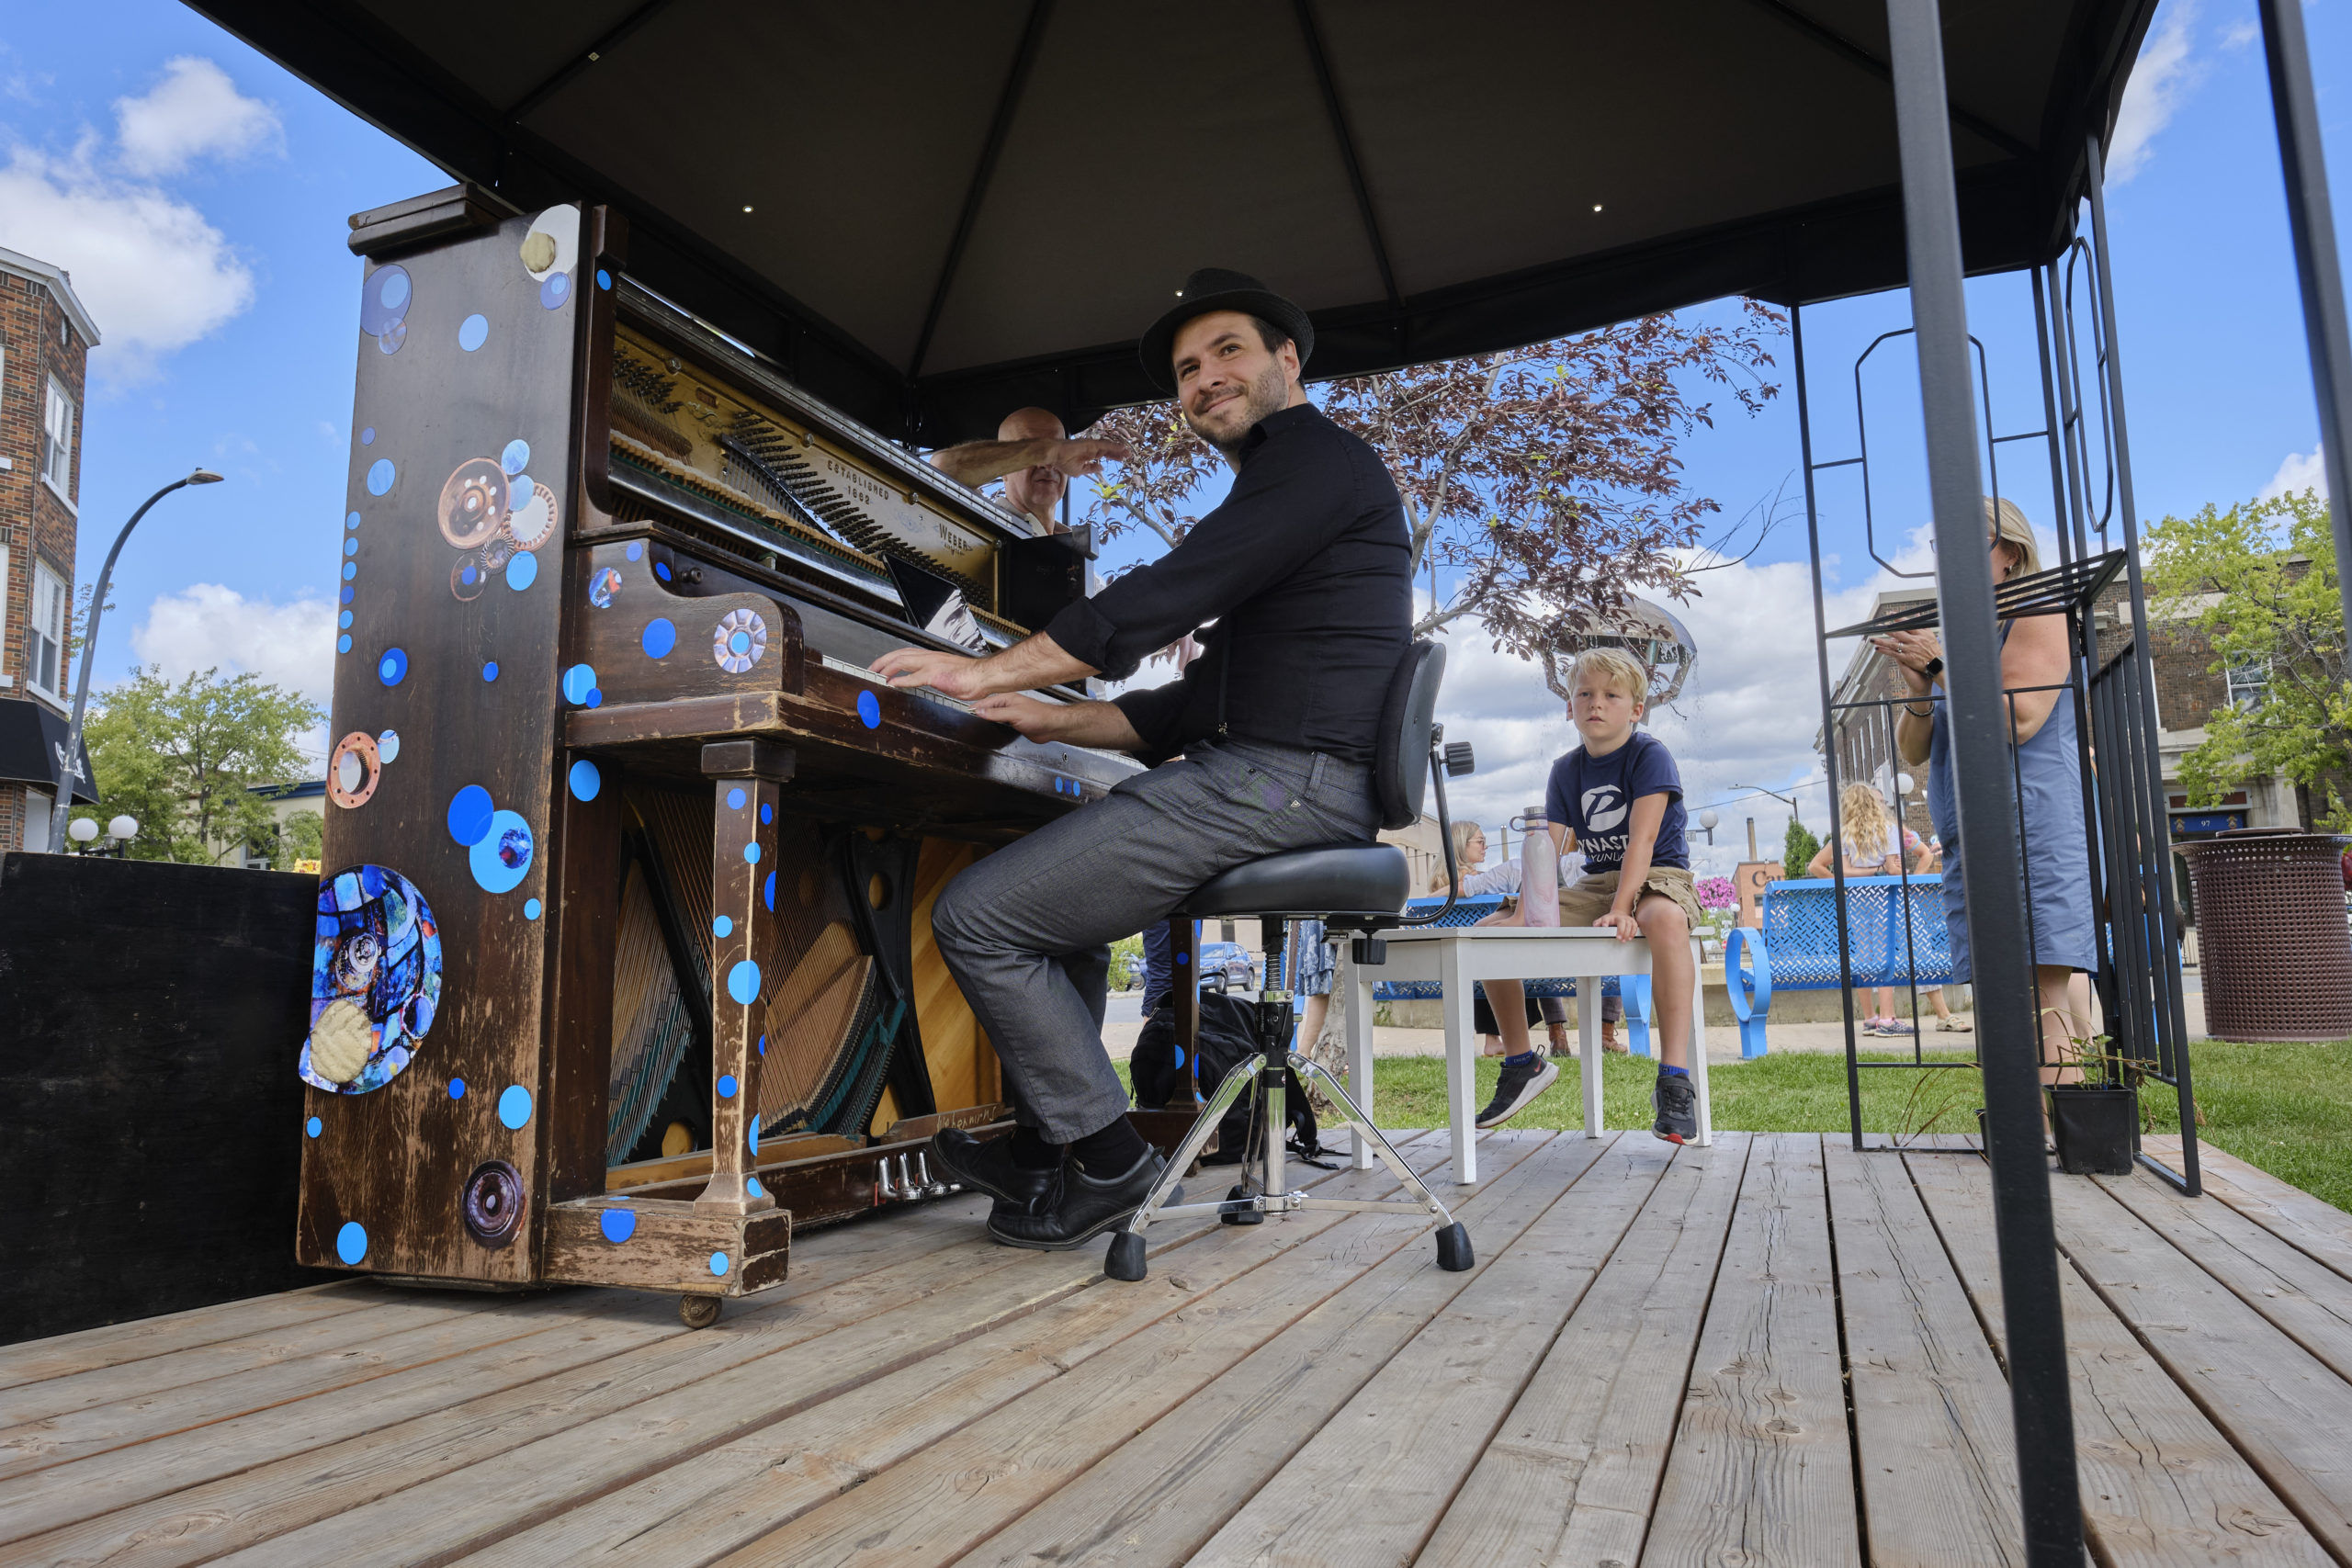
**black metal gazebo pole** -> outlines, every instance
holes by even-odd
[[[2085,1555],[2058,1269],[2041,1108],[2032,953],[2028,943],[2018,807],[2010,790],[2007,736],[1973,403],[1961,238],[1938,0],[1887,0],[1908,257],[1930,485],[1951,759],[1976,1005],[2026,1560],[2036,1568],[2081,1568]]]
[[[2352,345],[2301,0],[2261,0],[2266,56],[2282,160],[2286,200],[2309,343],[2338,564],[2339,588],[2347,625],[2352,626]]]

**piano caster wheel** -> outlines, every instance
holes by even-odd
[[[1474,1265],[1475,1260],[1471,1241],[1462,1223],[1456,1222],[1436,1232],[1439,1265],[1442,1270],[1453,1272],[1468,1271]]]
[[[1143,1235],[1133,1231],[1120,1230],[1113,1235],[1104,1264],[1104,1272],[1109,1279],[1126,1282],[1141,1281],[1147,1275],[1146,1247]]]
[[[1254,1210],[1220,1213],[1220,1224],[1231,1225],[1257,1225],[1264,1223],[1264,1213]],[[1231,1188],[1227,1195],[1227,1201],[1245,1201],[1252,1197],[1244,1185],[1238,1184]]]
[[[706,1295],[685,1294],[681,1296],[678,1309],[681,1321],[688,1329],[701,1329],[714,1325],[721,1314],[721,1302],[718,1297]]]

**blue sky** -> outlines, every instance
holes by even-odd
[[[98,673],[115,679],[139,656],[175,668],[254,668],[323,697],[332,657],[331,595],[349,432],[359,265],[343,246],[349,213],[446,184],[441,173],[184,7],[158,0],[85,0],[76,6],[17,6],[0,43],[0,244],[66,265],[107,340],[93,357],[82,489],[81,575],[93,575],[119,523],[153,488],[201,462],[233,482],[174,496],[144,523],[119,569]],[[2142,513],[2148,517],[2256,494],[2315,451],[2316,429],[2255,11],[2250,0],[2166,0],[2137,71],[2109,188],[2126,387]],[[1785,527],[1743,569],[1715,575],[1688,618],[1702,642],[1702,664],[1679,713],[1659,723],[1684,760],[1693,806],[1743,783],[1781,785],[1808,773],[1815,709],[1801,522]],[[1475,731],[1488,763],[1463,794],[1489,818],[1521,805],[1566,734],[1531,669],[1464,647],[1448,695],[1455,729]],[[1761,418],[1731,414],[1689,446],[1689,481],[1736,515],[1796,471],[1794,400],[1786,394]],[[1909,544],[1921,510],[1913,367],[1899,343],[1872,361],[1871,439],[1884,553]],[[1806,318],[1819,456],[1843,455],[1853,444],[1849,363],[1876,333],[1908,322],[1898,293],[1819,307]],[[1972,321],[1991,363],[1997,426],[2035,429],[2041,410],[2025,283],[2012,276],[1972,283]],[[2306,8],[2339,208],[2352,209],[2352,0],[2318,0]],[[1863,604],[1878,574],[1861,548],[1858,499],[1834,483],[1823,493],[1831,590]],[[2046,465],[2023,444],[2009,448],[2041,490],[2006,486],[2046,521]],[[1784,811],[1758,825],[1777,840]]]

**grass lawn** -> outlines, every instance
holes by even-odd
[[[2191,1048],[2192,1083],[2205,1119],[2200,1138],[2340,1208],[2352,1210],[2352,1041],[2310,1045],[2249,1045],[2206,1040]],[[1840,1132],[1848,1127],[1847,1081],[1843,1055],[1792,1053],[1711,1069],[1714,1125],[1726,1130]],[[1860,1074],[1864,1131],[1973,1133],[1982,1096],[1971,1056],[1965,1052],[1928,1051],[1933,1071],[1869,1069]],[[1383,1126],[1442,1127],[1446,1112],[1442,1057],[1383,1057],[1376,1061],[1375,1112]],[[1615,1057],[1604,1071],[1604,1122],[1613,1128],[1648,1127],[1651,1066],[1644,1060]],[[1514,1126],[1566,1129],[1583,1125],[1577,1062],[1563,1058],[1559,1081],[1512,1121]],[[2177,1100],[2166,1086],[2148,1084],[2142,1098],[2158,1133],[2177,1131]],[[1487,1058],[1477,1064],[1480,1104],[1492,1094],[1499,1060]],[[1864,1053],[1863,1061],[1909,1061],[1908,1055]]]

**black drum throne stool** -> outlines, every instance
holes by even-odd
[[[1104,1272],[1114,1280],[1136,1281],[1147,1276],[1144,1229],[1162,1215],[1216,1213],[1227,1224],[1260,1224],[1264,1215],[1317,1209],[1429,1214],[1436,1222],[1439,1266],[1452,1272],[1470,1269],[1475,1259],[1467,1233],[1353,1101],[1345,1086],[1306,1055],[1288,1050],[1294,1025],[1289,921],[1322,919],[1331,932],[1352,931],[1356,962],[1381,962],[1382,930],[1435,921],[1454,904],[1408,921],[1400,913],[1410,893],[1408,859],[1401,848],[1381,843],[1344,843],[1278,853],[1235,868],[1195,891],[1173,918],[1258,917],[1270,972],[1255,1010],[1257,1053],[1236,1066],[1210,1097],[1158,1183],[1128,1224],[1111,1237]],[[1408,649],[1385,697],[1374,778],[1384,828],[1400,828],[1419,819],[1426,781],[1433,781],[1449,888],[1457,877],[1443,779],[1470,773],[1475,763],[1467,742],[1445,746],[1432,713],[1444,666],[1443,648],[1423,641]],[[1340,1123],[1363,1137],[1414,1199],[1376,1201],[1317,1199],[1288,1187],[1284,1170],[1285,1066],[1304,1082],[1317,1081],[1343,1113]],[[1255,1092],[1247,1139],[1259,1159],[1243,1163],[1244,1181],[1220,1202],[1184,1204],[1168,1201],[1227,1110],[1247,1089]],[[1181,1045],[1192,1066],[1198,1105],[1197,1009],[1179,1008]],[[1179,983],[1198,984],[1189,968]]]

